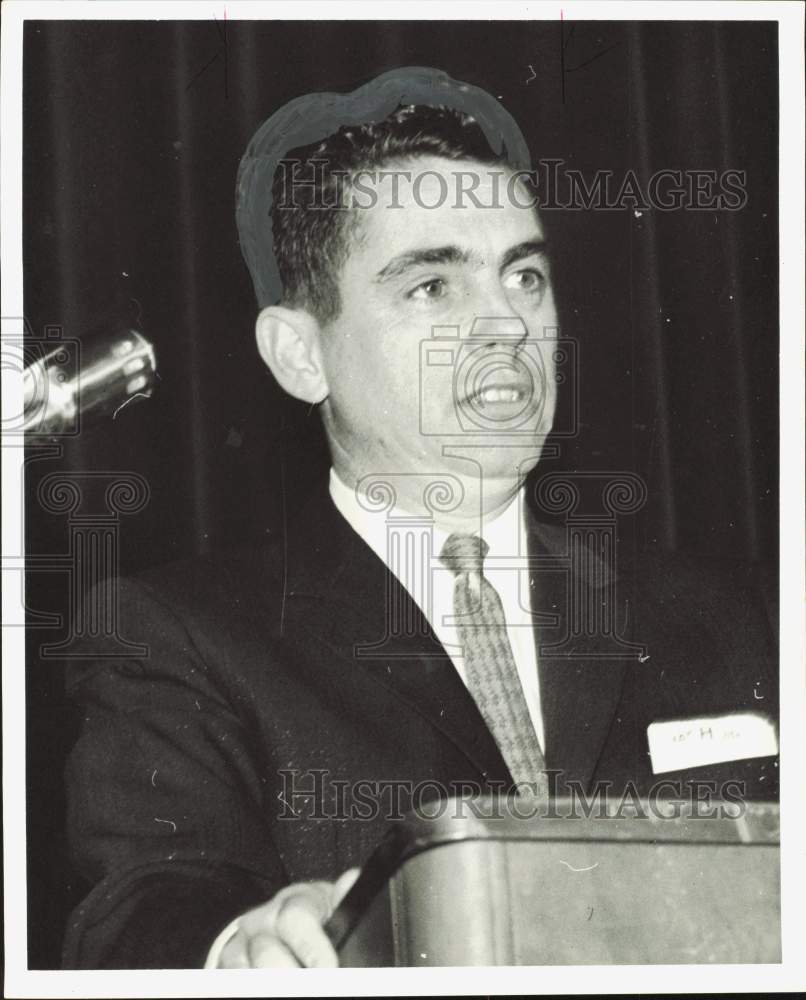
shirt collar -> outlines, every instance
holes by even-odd
[[[331,467],[329,485],[330,495],[337,509],[355,531],[387,566],[387,521],[413,517],[398,504],[391,509],[381,508],[366,496],[347,486]],[[526,550],[525,525],[523,514],[523,486],[509,505],[493,519],[484,523],[481,534],[489,547],[488,558],[510,558],[525,554]],[[432,528],[434,553],[439,553],[450,532],[445,530],[434,521]]]

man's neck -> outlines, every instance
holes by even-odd
[[[412,516],[433,518],[436,526],[446,533],[459,532],[479,532],[484,524],[495,520],[504,513],[515,500],[522,485],[521,480],[514,478],[487,480],[482,483],[477,479],[451,473],[443,476],[435,474],[431,477],[425,474],[366,477],[359,478],[334,460],[332,471],[344,487],[367,499],[361,504],[368,510],[376,509],[386,501],[389,507]],[[454,506],[448,494],[448,479],[458,480],[462,493]],[[433,479],[433,487],[429,489],[428,479]]]

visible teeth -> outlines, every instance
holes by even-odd
[[[512,388],[503,388],[493,387],[482,390],[479,396],[482,403],[517,402],[522,398],[522,394],[520,390]]]

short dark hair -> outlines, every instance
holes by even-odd
[[[338,279],[349,250],[350,237],[355,228],[357,210],[342,208],[345,190],[361,171],[376,170],[393,161],[428,155],[454,160],[472,160],[489,165],[506,161],[506,148],[496,155],[475,118],[468,113],[441,106],[411,105],[401,106],[381,121],[343,127],[320,142],[288,151],[278,165],[273,181],[271,214],[274,252],[283,288],[283,300],[288,306],[307,309],[323,324],[337,317],[341,308]],[[305,182],[293,186],[293,197],[289,197],[288,178],[305,178]]]

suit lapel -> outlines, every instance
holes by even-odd
[[[347,661],[431,723],[469,758],[484,778],[506,780],[509,774],[500,752],[475,703],[419,607],[398,580],[336,510],[326,491],[321,491],[288,531],[286,602],[300,613],[293,617],[311,624],[342,662]]]
[[[318,492],[288,532],[286,602],[295,604],[341,661],[350,663],[427,720],[460,749],[487,779],[506,780],[510,777],[503,758],[474,701],[423,614],[404,587],[338,513],[325,489]],[[535,585],[532,589],[541,704],[545,730],[547,767],[560,771],[560,783],[573,778],[587,788],[614,719],[621,694],[628,650],[613,658],[613,646],[604,649],[599,635],[585,635],[573,627],[572,600],[602,601],[606,587],[612,600],[616,580],[606,574],[596,555],[573,569],[568,556],[565,531],[530,519],[529,552]],[[391,618],[406,627],[386,628]]]
[[[533,612],[537,614],[535,629],[541,704],[546,740],[546,762],[549,769],[560,771],[558,788],[569,779],[588,787],[605,741],[613,723],[622,690],[628,649],[601,635],[587,635],[575,627],[574,602],[600,602],[615,599],[615,575],[608,573],[595,553],[575,566],[570,560],[565,531],[532,521],[529,535],[529,553],[534,575]]]

